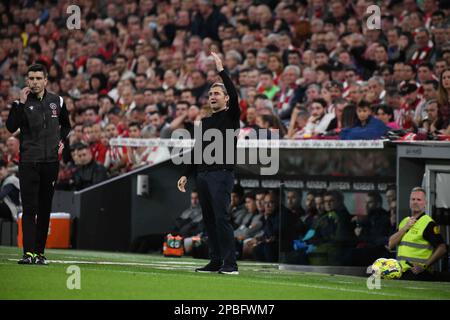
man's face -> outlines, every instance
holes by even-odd
[[[324,203],[324,210],[328,212],[334,210],[334,198],[330,195],[326,195],[328,196],[325,196],[323,201]]]
[[[271,76],[266,74],[262,74],[260,77],[261,85],[264,87],[262,88],[270,89],[273,85],[272,77]]]
[[[325,110],[323,106],[319,103],[316,103],[316,102],[311,105],[311,115],[316,118],[318,118],[324,115],[325,114]]]
[[[138,127],[134,126],[133,126],[129,128],[129,137],[132,138],[140,138],[140,129]]]
[[[428,105],[427,104],[426,110],[427,116],[430,121],[433,121],[437,119],[438,117],[438,107],[437,103],[432,103]]]
[[[411,66],[407,65],[404,65],[403,68],[403,72],[404,80],[408,81],[413,80],[414,76],[414,72]]]
[[[400,63],[398,63],[394,65],[393,74],[394,78],[396,82],[399,82],[404,80],[404,65]]]
[[[314,197],[314,204],[316,208],[319,212],[322,212],[324,208],[323,203],[323,197],[321,196],[318,196]]]
[[[91,151],[87,148],[83,148],[85,149],[78,150],[77,154],[80,165],[85,165],[90,163],[92,159],[92,155]]]
[[[118,71],[114,70],[115,71],[111,71],[109,72],[108,81],[113,84],[119,83],[118,82],[120,79],[120,75]]]
[[[410,208],[413,214],[416,214],[424,212],[426,207],[426,197],[424,193],[420,191],[416,191],[411,193],[410,198]]]
[[[256,205],[256,201],[253,199],[248,197],[248,198],[245,199],[245,207],[248,212],[252,213],[256,212],[257,207]]]
[[[175,116],[178,117],[183,115],[187,113],[188,111],[188,106],[185,104],[177,104],[176,107],[176,111]]]
[[[125,59],[121,58],[117,58],[116,61],[116,66],[119,71],[120,73],[121,71],[121,73],[125,71],[126,67],[126,63]]]
[[[300,63],[300,59],[299,55],[295,53],[292,53],[288,55],[288,64],[291,65],[299,65]]]
[[[198,194],[197,192],[192,192],[191,195],[191,206],[194,207],[198,207],[199,203],[199,199]]]
[[[418,32],[415,38],[415,42],[416,42],[419,48],[423,48],[427,46],[429,39],[429,38],[426,32],[422,31],[420,32]]]
[[[48,81],[43,72],[41,71],[31,71],[28,73],[27,80],[27,85],[31,90],[31,92],[35,94],[39,94],[44,91]]]
[[[114,138],[118,136],[118,131],[115,125],[111,124],[110,123],[107,127],[106,125],[106,134],[107,138]]]
[[[256,70],[251,70],[253,71],[248,72],[247,76],[248,84],[249,86],[253,86],[256,87],[258,83],[259,79],[259,72]]]
[[[426,80],[430,80],[432,78],[432,74],[431,70],[430,70],[426,67],[419,67],[417,73],[419,80],[422,83],[426,81]]]
[[[351,101],[355,102],[359,102],[362,98],[363,94],[361,88],[357,86],[354,86],[350,87],[348,96]]]
[[[298,199],[297,194],[295,192],[289,191],[287,194],[287,207],[290,209],[294,208],[294,207],[297,203]]]
[[[372,80],[370,81],[369,82],[369,90],[373,92],[374,93],[376,97],[378,97],[382,91],[383,88],[382,88],[381,84],[377,81]]]
[[[84,122],[91,123],[95,123],[96,121],[96,116],[95,112],[91,109],[89,109],[85,111],[84,116]]]
[[[259,212],[264,212],[265,207],[264,202],[265,195],[263,194],[257,194],[256,197],[256,206]]]
[[[298,77],[296,72],[290,68],[283,73],[283,79],[286,84],[287,85],[291,85],[295,83]]]
[[[147,81],[146,83],[146,78],[143,76],[137,76],[135,80],[135,84],[137,89],[143,89],[146,87]]]
[[[398,40],[398,35],[396,31],[390,30],[392,31],[388,31],[387,35],[387,39],[390,46],[396,45],[396,44]]]
[[[315,62],[317,66],[323,65],[328,63],[328,56],[324,53],[317,53],[315,56]]]
[[[416,101],[417,97],[417,89],[416,91],[409,93],[404,96],[404,100],[407,101],[405,102],[411,105],[412,104]]]
[[[209,95],[208,100],[213,112],[221,110],[226,107],[226,104],[229,99],[229,96],[225,94],[222,88],[220,87],[212,87],[209,91]]]
[[[433,85],[431,84],[424,84],[423,87],[423,97],[427,100],[436,99],[437,97],[437,90],[435,90]]]
[[[194,88],[200,87],[201,86],[205,84],[205,80],[202,75],[198,72],[194,72],[193,74],[192,72],[192,84]]]
[[[158,128],[160,125],[160,117],[158,113],[153,113],[150,117],[150,123],[153,127]]]
[[[391,202],[396,200],[396,194],[395,190],[388,190],[386,193],[387,202],[390,203],[391,203]]]
[[[6,142],[6,146],[9,154],[13,155],[17,153],[18,153],[19,149],[19,142],[14,138],[9,138]]]
[[[234,207],[238,205],[239,205],[240,199],[238,194],[234,192],[232,192],[231,195],[231,206]]]
[[[434,70],[437,77],[440,77],[441,73],[447,68],[447,64],[446,61],[439,61],[435,63]]]
[[[274,200],[272,195],[269,194],[265,196],[264,200],[265,214],[267,215],[271,215],[275,211],[276,205],[275,201]]]
[[[378,62],[382,62],[387,61],[388,56],[387,55],[386,51],[383,46],[378,46],[375,50],[375,60]]]

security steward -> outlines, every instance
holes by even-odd
[[[426,193],[424,189],[420,187],[416,187],[411,190],[410,201],[411,216],[403,219],[400,223],[397,232],[390,237],[389,242],[389,247],[392,251],[398,245],[397,255],[397,259],[401,265],[403,273],[401,279],[408,280],[419,280],[428,281],[435,280],[434,274],[432,273],[431,266],[435,263],[447,252],[447,248],[442,237],[438,226],[429,215],[425,214],[426,202]]]
[[[19,174],[23,211],[22,220],[23,242],[23,258],[18,261],[19,264],[37,264],[46,265],[47,261],[44,255],[44,251],[47,238],[54,187],[58,174],[59,166],[58,157],[62,151],[64,141],[71,129],[67,109],[62,97],[49,92],[45,89],[48,81],[47,77],[48,73],[44,65],[34,64],[27,69],[26,87],[20,91],[20,100],[13,102],[6,124],[8,130],[14,134],[19,128],[20,151]]]

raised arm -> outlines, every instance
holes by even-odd
[[[227,112],[231,113],[233,117],[240,118],[240,110],[237,90],[236,89],[231,79],[226,71],[224,70],[222,62],[219,56],[215,53],[211,51],[211,55],[212,55],[216,64],[216,68],[223,82],[228,94],[229,98],[229,102],[228,104],[229,108]]]

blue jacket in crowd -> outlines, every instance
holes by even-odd
[[[350,128],[343,128],[340,134],[340,139],[345,140],[365,140],[378,139],[382,137],[389,129],[382,121],[370,115],[364,127],[359,120],[354,126]]]

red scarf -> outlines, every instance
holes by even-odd
[[[424,62],[425,62],[429,55],[429,54],[433,48],[433,47],[432,43],[430,46],[430,44],[424,48],[420,49],[416,49],[410,60],[410,64],[411,63],[414,65],[418,65]]]

